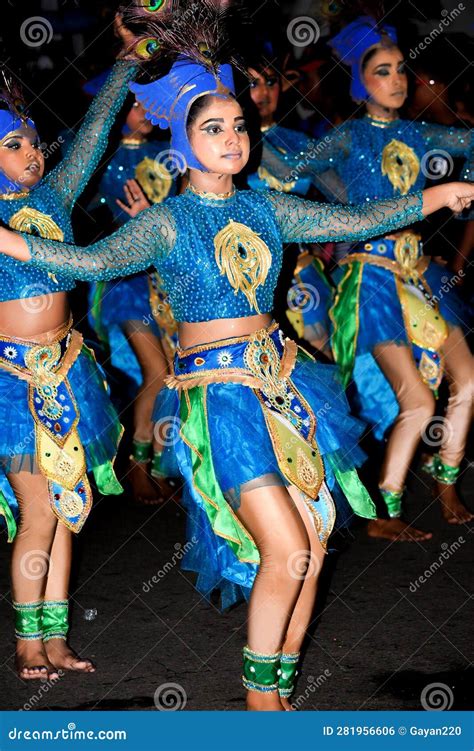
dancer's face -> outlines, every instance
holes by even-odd
[[[133,135],[145,137],[151,133],[153,129],[153,125],[145,116],[145,110],[139,102],[135,102],[131,108],[126,120],[126,124]]]
[[[189,136],[191,146],[196,157],[209,172],[230,175],[238,174],[247,164],[250,148],[249,138],[241,106],[233,98],[225,99],[210,96],[209,105],[202,109],[190,129]]]
[[[407,80],[403,55],[397,47],[377,50],[367,63],[363,75],[363,80],[371,101],[387,109],[399,109],[404,103],[407,96]]]
[[[279,76],[272,68],[268,67],[259,72],[252,68],[248,68],[248,72],[251,77],[250,88],[250,95],[258,110],[263,121],[272,118],[277,109],[280,92],[280,85]]]
[[[29,127],[25,126],[10,134],[0,141],[0,170],[13,182],[27,189],[35,186],[41,179],[44,173],[44,157],[41,151],[39,138],[37,132]]]

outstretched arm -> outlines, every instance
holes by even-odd
[[[128,84],[137,73],[137,66],[127,61],[117,61],[113,67],[104,85],[92,102],[84,121],[63,160],[50,174],[47,179],[55,189],[59,191],[67,208],[71,211],[75,202],[83,191],[91,178],[106,148],[109,134],[115,119],[129,91]]]
[[[458,213],[466,208],[474,198],[474,185],[467,183],[449,183],[397,198],[371,202],[360,206],[350,206],[321,204],[274,192],[267,195],[275,210],[283,242],[288,243],[303,242],[344,241],[348,242],[369,239],[395,231],[422,219],[440,208],[447,207]]]
[[[41,239],[25,233],[17,233],[2,227],[0,231],[0,251],[20,261],[26,261],[49,272],[66,274],[75,279],[87,281],[107,281],[143,271],[153,265],[159,270],[160,262],[173,248],[175,240],[175,227],[172,215],[168,208],[160,204],[142,212],[110,236],[85,248],[70,244]]]

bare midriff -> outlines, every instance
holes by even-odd
[[[179,324],[179,341],[181,349],[185,349],[199,345],[224,339],[249,335],[260,329],[267,327],[272,322],[272,318],[268,313],[240,318],[216,319],[211,321],[190,323],[191,322],[184,322]]]
[[[58,292],[58,293],[8,301],[0,303],[0,335],[20,339],[33,339],[56,329],[69,321],[70,311],[67,292]]]

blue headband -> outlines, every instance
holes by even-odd
[[[23,119],[9,110],[0,109],[0,140],[2,140],[9,134],[17,131],[26,126],[36,130],[36,127],[33,121],[29,119]],[[10,179],[0,170],[0,194],[2,195],[21,191],[22,187],[20,183],[16,183]]]
[[[397,44],[397,34],[395,28],[391,26],[385,26],[380,28],[370,16],[362,16],[347,26],[328,43],[342,62],[351,66],[352,80],[350,92],[352,99],[358,102],[367,100],[369,96],[362,79],[361,61],[365,53],[371,48],[381,45],[384,37],[388,37],[393,43]]]
[[[147,118],[154,124],[163,129],[170,127],[171,131],[171,149],[170,160],[180,172],[184,172],[186,167],[203,171],[207,171],[195,156],[188,138],[186,126],[189,112],[193,103],[201,96],[209,94],[224,98],[235,92],[231,65],[224,64],[214,73],[205,66],[185,57],[180,57],[173,65],[168,75],[149,84],[142,85],[133,83],[129,87],[146,111]]]

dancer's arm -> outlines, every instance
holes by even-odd
[[[66,206],[70,210],[90,180],[106,148],[109,134],[116,117],[122,106],[129,91],[128,86],[138,70],[137,66],[127,61],[117,61],[113,67],[104,85],[91,104],[84,121],[63,160],[50,174],[47,178],[52,187],[59,191]]]
[[[300,242],[353,241],[369,239],[395,231],[420,220],[437,210],[446,207],[458,213],[469,206],[474,197],[474,185],[470,183],[449,183],[394,199],[373,202],[357,206],[330,205],[317,203],[274,192],[268,193],[268,198],[275,210],[283,242],[288,243]]]
[[[24,233],[19,233],[0,227],[0,251],[20,261],[27,261],[50,272],[66,274],[75,279],[87,281],[106,281],[143,271],[153,265],[159,270],[160,262],[172,250],[175,240],[175,227],[172,215],[168,208],[160,204],[144,211],[110,236],[85,248],[70,244],[41,239]]]

